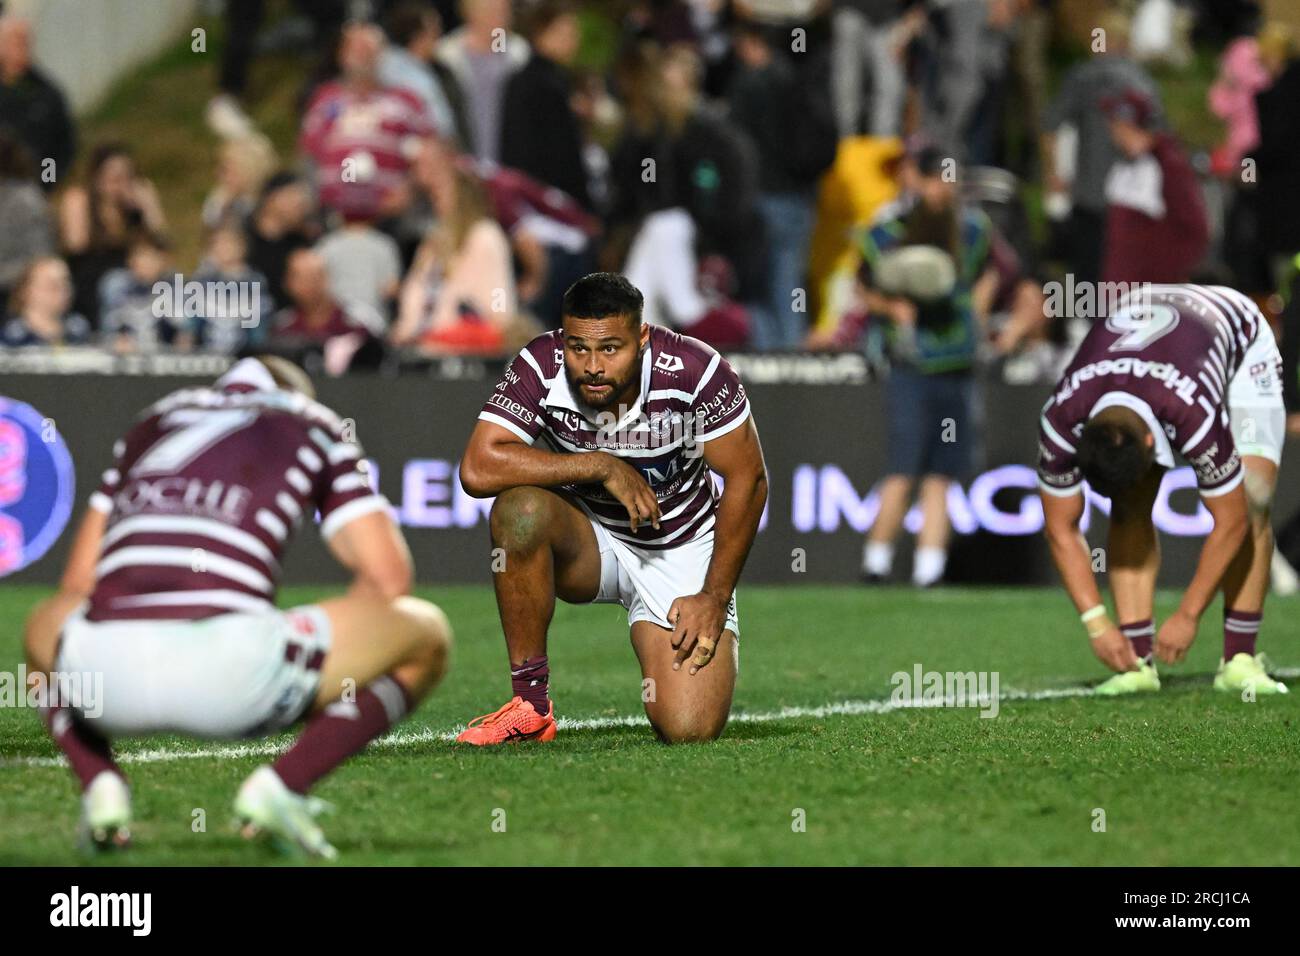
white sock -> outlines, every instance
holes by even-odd
[[[891,572],[894,550],[893,544],[868,541],[864,549],[863,569],[867,574],[885,577]]]
[[[929,586],[939,581],[943,576],[946,564],[946,550],[942,548],[928,547],[919,547],[914,554],[913,583],[918,586]]]

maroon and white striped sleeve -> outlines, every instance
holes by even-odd
[[[1083,476],[1076,460],[1076,447],[1063,435],[1069,432],[1061,422],[1053,423],[1048,416],[1052,406],[1050,401],[1040,418],[1037,474],[1039,487],[1043,492],[1056,497],[1066,497],[1081,493],[1083,489]]]
[[[390,507],[387,499],[373,488],[370,470],[360,445],[339,433],[318,426],[311,429],[312,446],[308,451],[319,465],[314,486],[315,503],[321,517],[320,528],[322,537],[328,540],[350,521],[367,514]]]
[[[541,402],[547,391],[540,366],[530,347],[525,347],[506,368],[501,379],[478,416],[479,420],[490,422],[505,428],[531,446],[543,428],[543,411]]]
[[[715,351],[708,360],[692,398],[690,413],[694,417],[695,441],[705,442],[721,437],[743,424],[750,417],[750,407],[743,383],[728,362]]]

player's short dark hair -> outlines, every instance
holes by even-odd
[[[1139,423],[1135,424],[1119,416],[1109,416],[1104,412],[1088,421],[1077,444],[1076,459],[1085,478],[1097,494],[1113,499],[1137,484],[1150,469],[1154,459],[1153,450],[1145,442],[1145,426]]]
[[[267,369],[278,388],[302,394],[315,401],[316,395],[314,385],[305,371],[295,363],[280,356],[265,354],[253,356]]]
[[[587,275],[570,286],[563,297],[562,312],[563,317],[583,319],[596,319],[617,316],[628,317],[633,328],[638,328],[641,323],[644,300],[642,293],[623,276],[605,271]]]

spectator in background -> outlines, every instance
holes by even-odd
[[[528,62],[530,54],[528,42],[511,31],[512,15],[510,0],[462,0],[461,9],[465,24],[444,38],[439,45],[437,56],[453,76],[465,105],[470,137],[469,149],[477,158],[497,161],[500,157],[505,94],[511,76]]]
[[[241,138],[254,132],[254,125],[239,102],[247,90],[250,67],[259,43],[259,31],[265,14],[266,0],[224,0],[225,32],[221,55],[218,93],[208,104],[205,118],[210,128],[223,138]],[[336,46],[340,29],[348,12],[349,0],[295,0],[294,6],[311,20],[312,44],[319,51],[331,50]]]
[[[699,38],[697,34],[691,8],[687,0],[631,0],[624,21],[624,28],[630,32],[635,41],[650,41],[665,47],[680,43],[695,46]],[[779,0],[784,4],[788,0]]]
[[[0,345],[9,348],[90,344],[92,336],[90,324],[83,316],[69,312],[72,301],[72,287],[68,267],[59,257],[44,255],[30,261],[24,268],[10,297],[9,319],[0,328]]]
[[[1282,357],[1282,372],[1283,396],[1287,417],[1286,433],[1293,438],[1300,438],[1300,253],[1287,266],[1281,290],[1284,306],[1281,316],[1280,350]],[[1279,526],[1276,538],[1276,549],[1271,565],[1272,592],[1281,595],[1290,595],[1300,592],[1300,578],[1295,569],[1300,563],[1300,510]]]
[[[384,43],[382,31],[370,24],[352,24],[343,29],[339,51],[340,79],[322,85],[312,98],[301,127],[300,148],[314,165],[315,181],[320,203],[325,209],[342,214],[353,214],[366,218],[379,218],[398,213],[408,198],[406,189],[410,160],[421,138],[432,133],[432,123],[420,98],[407,89],[381,86],[376,69]]]
[[[368,328],[331,295],[325,261],[316,251],[301,248],[289,256],[285,276],[285,288],[289,303],[275,315],[269,344],[278,349],[321,354],[325,371],[332,375],[342,374],[353,362],[359,352],[374,340]]]
[[[1157,128],[1156,104],[1140,90],[1129,89],[1102,102],[1113,139],[1121,155],[1108,174],[1106,182],[1107,215],[1102,282],[1131,282],[1176,283],[1189,281],[1209,245],[1209,227],[1199,181],[1184,151],[1171,134]]]
[[[44,190],[50,191],[69,174],[75,151],[75,128],[63,92],[33,64],[31,28],[28,21],[15,15],[0,15],[0,127],[9,127],[40,167],[47,159],[54,162],[53,176],[40,178]]]
[[[1253,154],[1256,160],[1257,200],[1259,210],[1259,256],[1268,264],[1274,284],[1278,283],[1291,259],[1300,249],[1300,164],[1295,160],[1300,137],[1300,61],[1295,54],[1294,37],[1283,30],[1265,46],[1266,63],[1274,79],[1271,85],[1256,96],[1260,141]]]
[[[454,167],[472,174],[486,191],[491,214],[508,237],[516,266],[516,292],[522,307],[537,316],[548,328],[559,326],[560,305],[565,289],[579,278],[595,270],[595,241],[601,223],[564,192],[545,186],[517,170],[455,152],[445,144],[431,138],[423,143],[412,168],[412,179],[417,191],[405,229],[419,229],[419,246],[438,222],[433,197],[446,188]]]
[[[479,181],[467,169],[452,167],[434,181],[434,200],[439,220],[419,250],[401,289],[399,318],[389,338],[396,345],[412,345],[432,354],[503,355],[528,335],[517,335],[517,307],[509,240],[491,214],[488,197]]]
[[[574,90],[569,71],[579,49],[580,27],[575,8],[569,0],[541,0],[528,14],[527,25],[532,54],[526,65],[512,75],[506,89],[501,151],[501,164],[518,169],[544,184],[564,191],[586,209],[591,209],[584,158],[583,130],[572,105]]]
[[[1044,120],[1042,152],[1046,194],[1068,196],[1069,217],[1062,236],[1066,263],[1078,282],[1098,282],[1101,273],[1105,236],[1106,206],[1105,184],[1110,168],[1120,155],[1111,137],[1101,105],[1105,98],[1125,89],[1136,89],[1158,104],[1156,86],[1149,76],[1128,54],[1128,19],[1114,12],[1102,18],[1100,42],[1105,45],[1068,70]],[[1075,145],[1072,164],[1063,169],[1057,159],[1061,133],[1068,127]]]
[[[1014,19],[1024,0],[955,0],[936,7],[932,23],[938,25],[927,33],[929,68],[923,90],[922,127],[932,140],[949,144],[956,158],[971,165],[1001,165],[998,150],[1003,137],[1001,99],[1007,79]]]
[[[1285,57],[1265,57],[1264,46],[1267,41],[1250,36],[1240,36],[1231,40],[1220,59],[1218,76],[1206,95],[1210,110],[1226,124],[1226,139],[1211,152],[1211,172],[1222,180],[1227,195],[1228,208],[1218,245],[1236,287],[1249,294],[1262,295],[1272,290],[1274,281],[1266,258],[1259,253],[1259,215],[1255,177],[1247,174],[1245,159],[1259,144],[1259,124],[1256,100],[1258,94],[1270,86],[1274,77],[1266,58],[1281,62]]]
[[[1206,94],[1209,108],[1226,126],[1225,141],[1212,153],[1212,168],[1217,174],[1237,177],[1240,172],[1240,162],[1259,142],[1258,116],[1255,100],[1257,94],[1271,85],[1272,76],[1261,55],[1259,42],[1254,36],[1239,36],[1227,46],[1219,60],[1218,75]]]
[[[344,218],[343,225],[327,233],[316,246],[316,251],[325,263],[330,280],[331,295],[346,307],[351,316],[364,324],[374,335],[381,336],[388,327],[392,304],[397,294],[402,272],[400,248],[391,237],[373,227],[372,222],[363,216],[351,213]]]
[[[255,314],[195,314],[189,316],[188,328],[196,350],[235,355],[265,339],[275,307],[267,278],[247,264],[247,238],[238,224],[226,220],[209,233],[203,258],[193,276],[194,281],[205,284],[206,288],[225,287],[235,291],[239,302],[247,301],[256,309]],[[223,301],[232,301],[227,295]]]
[[[622,271],[645,295],[645,321],[672,327],[723,349],[743,346],[749,338],[749,312],[732,299],[755,303],[767,297],[765,236],[757,204],[758,169],[753,144],[733,124],[704,107],[699,98],[700,62],[688,47],[679,46],[662,53],[652,44],[639,44],[622,64],[624,93],[630,95],[629,126],[615,150],[611,164],[614,199],[610,228],[631,230],[634,234]],[[654,161],[655,181],[645,182],[646,160]]]
[[[902,528],[915,480],[920,479],[918,499],[923,518],[914,558],[912,582],[923,588],[939,583],[945,573],[950,526],[946,499],[951,482],[965,478],[973,465],[976,443],[974,366],[980,337],[999,279],[992,256],[998,238],[986,214],[960,202],[955,181],[945,174],[945,152],[932,144],[915,143],[904,167],[905,194],[861,234],[864,297],[872,318],[884,323],[870,333],[881,334],[890,369],[886,387],[888,446],[886,476],[879,485],[880,509],[865,544],[863,570],[868,581],[885,580],[892,571],[895,542]],[[923,247],[928,260],[914,268],[899,253],[913,254],[913,247]]]
[[[53,228],[49,208],[44,195],[35,181],[35,170],[27,150],[8,129],[0,128],[0,316],[5,315],[7,299],[32,260],[53,252],[55,245]]]
[[[255,133],[243,138],[224,140],[219,147],[215,186],[205,200],[201,214],[203,226],[210,230],[228,222],[242,223],[253,213],[263,187],[277,166],[277,157],[273,146],[265,136]]]
[[[766,296],[753,314],[752,345],[758,350],[796,349],[804,337],[808,292],[805,281],[811,236],[816,217],[816,189],[821,176],[834,162],[839,138],[827,94],[799,75],[785,56],[774,47],[765,28],[755,24],[741,24],[734,43],[739,65],[730,97],[730,117],[756,144],[760,178],[758,202],[769,240]],[[802,289],[804,305],[796,310],[795,292]]]
[[[897,0],[834,0],[832,16],[832,85],[836,118],[840,135],[846,137],[866,133],[873,136],[891,137],[900,135],[906,89],[906,79],[900,42],[902,38],[902,16],[905,7],[919,8],[920,4]],[[870,77],[870,97],[866,95],[864,80],[868,72]],[[918,14],[912,13],[909,19],[914,22]]]
[[[442,21],[437,10],[424,0],[403,0],[388,11],[384,19],[384,26],[388,39],[378,61],[378,80],[383,86],[405,88],[417,95],[422,102],[437,134],[446,140],[461,141],[465,136],[461,119],[446,88],[444,77],[434,70],[434,55],[442,35]]]
[[[250,267],[265,276],[272,301],[280,305],[286,301],[283,281],[289,256],[295,251],[312,246],[320,233],[310,192],[305,182],[293,173],[281,172],[272,176],[263,187],[258,203],[247,223],[247,257]]]
[[[166,222],[157,192],[151,181],[138,174],[129,149],[124,144],[104,143],[92,149],[86,187],[72,186],[62,195],[59,226],[62,246],[72,272],[76,297],[74,308],[99,328],[102,322],[99,288],[102,278],[111,270],[125,268],[129,246],[139,235],[163,236],[166,231]]]
[[[167,347],[188,352],[193,342],[186,318],[173,312],[171,295],[158,296],[153,289],[160,280],[170,285],[174,281],[171,248],[163,238],[142,231],[130,242],[125,267],[112,269],[104,275],[99,286],[101,330],[104,341],[117,353],[155,353]]]

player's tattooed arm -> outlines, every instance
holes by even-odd
[[[475,427],[460,466],[460,481],[466,492],[475,497],[492,497],[512,487],[528,486],[553,488],[573,484],[601,484],[628,510],[631,529],[634,533],[640,524],[658,525],[660,514],[657,498],[642,475],[625,462],[605,452],[557,453],[529,446],[509,430],[494,423],[480,420]]]
[[[756,429],[751,416],[742,426],[703,444],[703,456],[710,469],[723,477],[724,487],[715,517],[714,549],[703,587],[698,594],[678,597],[669,609],[668,619],[674,626],[672,642],[677,651],[674,669],[691,657],[691,675],[710,662],[726,620],[726,610],[755,536],[768,495],[767,473]]]
[[[1228,568],[1240,550],[1248,534],[1249,516],[1244,488],[1241,484],[1226,494],[1201,498],[1214,521],[1214,527],[1204,541],[1196,571],[1175,614],[1162,625],[1156,637],[1156,652],[1160,659],[1168,663],[1175,663],[1183,659],[1195,637],[1199,620],[1216,593]]]

